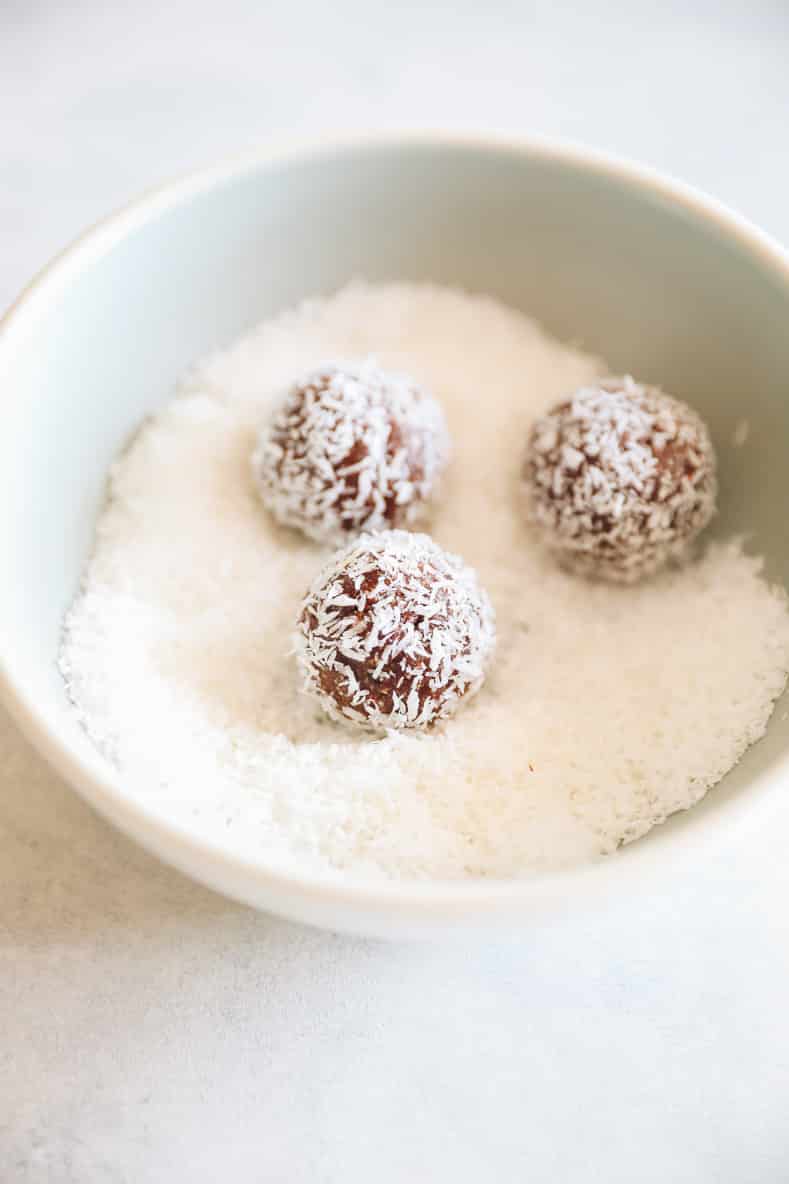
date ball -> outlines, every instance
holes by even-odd
[[[456,556],[447,553],[426,535],[395,530],[363,535],[336,554],[313,583],[304,600],[297,625],[296,652],[305,688],[334,720],[377,732],[392,729],[424,730],[450,716],[481,687],[494,648],[495,632],[493,609],[473,570]]]
[[[291,387],[261,434],[253,459],[253,472],[262,501],[279,523],[299,529],[315,541],[337,546],[363,531],[413,526],[422,518],[428,500],[433,496],[449,455],[449,436],[442,411],[437,401],[407,376],[385,372],[369,361],[351,365],[324,365]]]
[[[671,560],[681,560],[700,531],[707,525],[714,513],[717,488],[715,456],[706,425],[690,407],[654,388],[625,377],[607,379],[577,392],[570,400],[561,403],[534,424],[523,471],[530,516],[563,564],[581,575],[629,584],[654,573]]]

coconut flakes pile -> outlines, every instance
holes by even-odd
[[[765,581],[760,564],[735,542],[711,545],[697,562],[631,588],[587,583],[562,572],[528,532],[517,497],[524,443],[536,418],[608,370],[603,362],[553,341],[525,317],[489,299],[428,286],[353,284],[324,302],[310,302],[263,325],[226,351],[203,360],[115,463],[83,590],[66,621],[61,660],[70,695],[89,734],[123,772],[125,785],[149,810],[234,853],[278,867],[339,876],[412,878],[518,876],[607,854],[703,796],[763,733],[789,666],[789,616],[785,596]],[[329,357],[368,356],[434,390],[447,415],[455,453],[430,533],[474,568],[497,610],[497,650],[483,688],[461,712],[426,735],[356,735],[327,719],[301,691],[291,642],[298,607],[330,552],[276,527],[259,502],[248,462],[262,420],[292,378]]]

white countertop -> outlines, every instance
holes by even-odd
[[[385,946],[319,934],[262,917],[190,884],[117,836],[51,774],[4,719],[0,721],[0,1181],[90,1184],[303,1184],[495,1181],[499,1184],[778,1184],[789,1179],[789,806],[752,832],[746,845],[668,879],[660,900],[621,901],[602,917],[565,920],[510,940],[447,948]],[[779,0],[559,3],[543,0],[455,0],[444,3],[296,0],[106,4],[96,0],[5,0],[0,14],[0,306],[7,304],[32,272],[88,223],[153,183],[281,132],[425,123],[566,135],[635,157],[698,184],[788,241],[789,9]]]

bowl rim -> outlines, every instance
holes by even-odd
[[[631,868],[645,887],[661,872],[667,855],[689,857],[710,846],[723,831],[738,832],[749,818],[753,822],[756,806],[774,802],[783,781],[780,768],[757,773],[746,792],[737,794],[697,823],[688,814],[669,832],[656,827],[646,845],[637,841],[621,849],[614,860],[603,858],[515,878],[396,880],[302,872],[234,854],[151,811],[124,792],[125,778],[98,753],[79,752],[60,732],[53,712],[38,707],[15,666],[12,640],[6,637],[5,652],[0,653],[0,701],[36,749],[78,794],[118,828],[170,864],[225,894],[266,909],[263,898],[271,897],[273,911],[292,916],[320,909],[344,912],[395,910],[415,924],[440,920],[462,923],[477,917],[522,914],[536,901],[558,907],[576,896],[588,901],[606,891]],[[274,139],[209,167],[195,170],[149,190],[88,228],[38,272],[0,319],[0,361],[11,352],[50,300],[130,233],[167,210],[234,179],[267,168],[332,158],[346,153],[449,148],[554,160],[573,169],[594,172],[645,196],[658,197],[718,229],[789,289],[789,252],[744,217],[691,186],[648,167],[573,141],[536,136],[434,129],[390,130],[322,137]],[[287,892],[289,906],[278,909],[275,898]]]

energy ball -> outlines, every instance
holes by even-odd
[[[420,520],[449,456],[449,436],[443,413],[437,401],[407,376],[381,370],[371,361],[348,365],[326,364],[292,386],[261,434],[253,459],[253,472],[262,501],[279,523],[299,529],[313,540],[338,546],[360,532],[396,527],[411,527]]]
[[[447,553],[426,535],[396,530],[364,535],[335,554],[310,587],[299,615],[296,637],[296,652],[305,688],[334,720],[377,732],[392,729],[424,730],[452,714],[481,687],[496,642],[493,609],[473,570],[457,556]]]
[[[533,426],[523,473],[531,518],[563,564],[581,575],[630,584],[687,555],[690,545],[714,514],[717,489],[715,455],[706,425],[691,408],[654,387],[643,385],[628,377],[607,379],[576,392],[570,400],[560,403]]]

